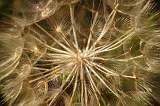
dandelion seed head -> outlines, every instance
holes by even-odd
[[[5,42],[4,47],[6,51],[2,51],[2,56],[7,60],[0,62],[0,80],[3,90],[5,100],[9,102],[10,106],[39,106],[43,105],[48,106],[55,106],[60,105],[73,106],[77,105],[82,106],[139,106],[139,104],[147,105],[150,104],[149,99],[154,91],[151,89],[152,83],[148,80],[149,76],[155,72],[159,66],[159,42],[158,31],[151,28],[153,24],[149,24],[152,20],[148,15],[151,4],[150,0],[133,0],[129,1],[123,0],[106,1],[100,0],[69,0],[65,1],[61,0],[60,1],[48,0],[28,1],[24,0],[25,3],[21,2],[19,8],[25,7],[23,12],[25,16],[21,19],[27,21],[28,25],[21,25],[23,31],[19,37],[20,39],[16,42],[20,42],[21,46],[13,42],[15,48],[11,47],[9,41],[18,38],[6,37],[1,37],[0,41]],[[8,50],[11,55],[4,55]],[[30,11],[29,7],[36,10]],[[150,35],[155,35],[152,39]]]

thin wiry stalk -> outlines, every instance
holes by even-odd
[[[70,4],[70,13],[72,26],[73,34],[76,47],[79,48],[78,43],[77,37],[75,29],[75,25],[74,16],[74,11],[72,6]]]

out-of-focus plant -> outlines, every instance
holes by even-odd
[[[8,15],[14,22],[10,22],[3,21],[2,30],[0,34],[0,84],[5,101],[7,101],[9,106],[151,106],[150,98],[158,99],[159,98],[152,89],[154,88],[159,88],[151,78],[151,76],[158,75],[160,66],[160,33],[158,21],[159,21],[159,11],[155,11],[155,3],[151,0],[78,0],[17,0],[13,1],[12,14]],[[10,27],[3,27],[9,24]]]

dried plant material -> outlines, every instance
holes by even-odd
[[[20,26],[22,30],[17,38],[12,38],[11,33],[6,36],[0,35],[0,49],[2,61],[0,61],[0,77],[2,89],[4,96],[4,100],[8,102],[9,106],[146,106],[151,105],[150,99],[151,97],[160,98],[154,95],[153,86],[159,87],[153,84],[150,79],[150,75],[155,74],[159,75],[160,62],[159,29],[157,22],[159,21],[157,17],[159,16],[158,12],[153,12],[155,3],[151,0],[80,0],[15,0],[14,5],[18,5],[16,11],[20,9],[21,14],[19,14],[20,18],[13,18],[17,26]],[[11,39],[14,42],[10,43]],[[16,57],[12,56],[16,54]]]

